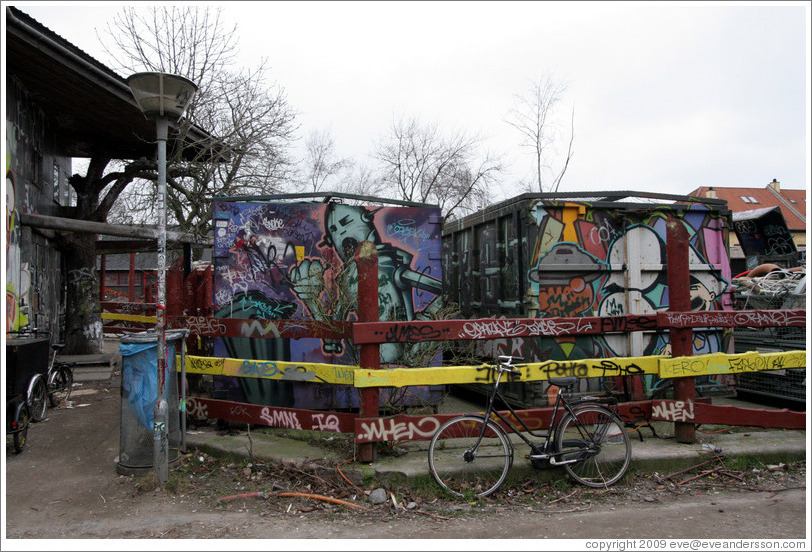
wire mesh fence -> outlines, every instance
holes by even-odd
[[[756,278],[743,277],[734,279],[733,284],[734,307],[738,310],[758,309],[763,310],[788,309],[803,309],[806,305],[806,296],[805,289],[806,277],[805,270],[776,269],[763,276]],[[805,403],[806,393],[806,368],[775,370],[738,374],[736,380],[737,393],[758,395],[775,399],[782,399]],[[757,328],[737,327],[734,331],[734,352],[758,351],[764,353],[806,349],[806,328],[798,327],[775,327]]]

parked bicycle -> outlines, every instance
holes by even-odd
[[[428,452],[430,472],[435,481],[444,489],[454,495],[466,497],[485,497],[497,491],[504,482],[513,463],[514,449],[511,439],[499,421],[528,445],[530,451],[525,456],[536,469],[561,466],[576,482],[589,487],[603,488],[615,484],[625,475],[631,460],[631,441],[622,420],[596,397],[583,397],[576,401],[569,401],[565,395],[578,381],[576,377],[551,377],[548,382],[559,387],[549,427],[545,433],[531,430],[499,393],[499,386],[504,374],[517,375],[522,374],[512,362],[519,358],[508,356],[499,356],[496,364],[482,367],[493,372],[493,384],[488,396],[485,414],[467,414],[456,417],[442,424],[431,439]],[[497,400],[507,405],[508,410],[521,426],[521,430],[496,408]],[[530,437],[543,438],[542,442],[534,443]]]
[[[49,365],[47,387],[47,391],[49,402],[51,407],[57,407],[63,404],[67,404],[71,395],[74,379],[73,370],[71,364],[57,361],[57,355],[65,346],[65,344],[51,344],[52,353]]]

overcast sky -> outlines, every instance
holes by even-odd
[[[340,155],[367,163],[375,141],[387,132],[394,118],[410,116],[488,138],[485,147],[512,168],[495,200],[520,193],[513,184],[532,175],[532,159],[520,145],[520,135],[504,121],[517,93],[524,92],[529,82],[549,73],[569,85],[560,109],[566,132],[571,110],[575,109],[575,152],[560,191],[629,190],[686,194],[700,186],[738,186],[762,188],[775,177],[786,189],[810,187],[810,2],[733,3],[599,2],[456,2],[214,2],[237,27],[245,66],[268,57],[272,75],[285,90],[304,133],[312,129],[330,129]],[[120,3],[12,3],[58,34],[106,64],[113,65],[101,49],[97,34],[103,32]]]

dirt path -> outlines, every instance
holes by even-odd
[[[143,477],[117,475],[115,468],[119,449],[120,397],[117,383],[87,384],[73,396],[74,407],[52,410],[48,419],[31,427],[28,448],[20,455],[12,454],[7,444],[5,535],[8,539],[70,538],[89,539],[80,549],[109,548],[109,544],[94,539],[188,538],[213,539],[232,538],[293,539],[608,538],[802,538],[806,535],[805,480],[805,464],[768,470],[740,472],[722,478],[723,472],[680,485],[654,477],[638,476],[603,493],[563,483],[540,485],[532,481],[501,491],[494,499],[472,505],[437,498],[429,489],[390,489],[388,502],[375,506],[338,476],[334,466],[311,470],[265,465],[247,466],[197,453],[184,457],[181,467],[172,471],[171,485],[161,489],[150,474]],[[272,481],[290,490],[335,496],[368,508],[351,508],[310,499],[277,497],[221,500],[224,496],[272,488]],[[6,550],[29,542],[9,540],[3,543]]]

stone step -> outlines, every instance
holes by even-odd
[[[57,357],[57,361],[67,363],[71,365],[74,376],[74,381],[80,382],[83,381],[106,380],[110,379],[117,364],[120,363],[120,356],[116,353],[103,353],[101,354],[75,355],[61,355]]]

